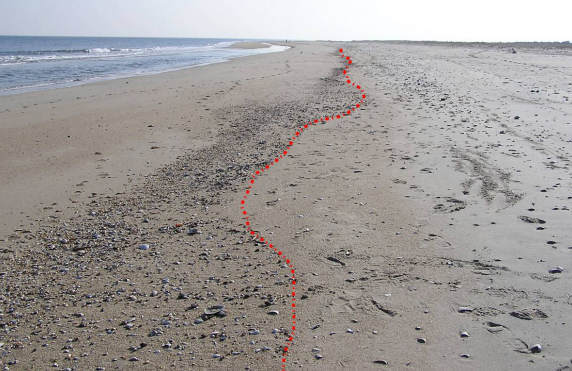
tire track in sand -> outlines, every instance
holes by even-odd
[[[360,102],[354,105],[345,111],[331,116],[326,116],[314,119],[299,127],[291,138],[283,151],[279,153],[264,166],[252,174],[247,188],[240,203],[240,207],[247,231],[256,241],[267,246],[268,250],[287,264],[291,271],[291,330],[285,341],[282,351],[281,366],[282,371],[286,371],[286,363],[290,346],[292,345],[296,331],[296,322],[297,318],[296,311],[296,272],[294,263],[290,260],[284,252],[254,230],[250,222],[246,206],[248,198],[255,183],[256,178],[267,172],[281,161],[286,158],[290,150],[302,133],[312,125],[325,122],[332,120],[338,120],[350,115],[363,103],[366,96],[361,86],[352,81],[349,75],[349,69],[352,64],[351,58],[343,53],[343,49],[339,48],[339,52],[347,65],[344,66],[343,74],[349,87],[355,88],[361,92]]]

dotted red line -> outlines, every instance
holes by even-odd
[[[292,325],[290,335],[285,344],[281,360],[281,370],[286,371],[286,361],[288,354],[289,348],[293,341],[296,330],[296,322],[297,318],[296,313],[296,274],[294,266],[281,250],[276,247],[252,228],[246,208],[246,202],[254,185],[256,178],[262,175],[288,155],[288,153],[299,137],[311,125],[326,121],[340,119],[351,114],[355,109],[360,107],[366,97],[363,89],[354,82],[352,82],[348,74],[348,70],[352,63],[351,59],[343,53],[343,49],[339,49],[342,58],[344,58],[347,64],[343,70],[343,74],[346,79],[346,83],[357,89],[362,93],[360,102],[354,105],[346,111],[330,116],[326,116],[315,119],[298,128],[283,151],[275,156],[271,161],[258,170],[252,175],[247,188],[240,203],[240,208],[244,217],[246,229],[254,239],[261,243],[266,245],[270,251],[274,253],[287,264],[291,271],[291,288],[292,292],[291,299],[291,305]]]

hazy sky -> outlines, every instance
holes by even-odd
[[[372,39],[391,40],[490,41],[572,41],[572,0],[518,0],[342,0],[96,0],[0,0],[0,35],[114,36],[197,37],[276,39],[319,39],[342,40]]]

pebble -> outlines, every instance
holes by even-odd
[[[383,360],[377,360],[372,363],[376,364],[387,365],[388,363],[387,361]]]
[[[535,344],[530,347],[530,351],[533,353],[540,353],[542,350],[542,346],[539,344]]]
[[[195,228],[192,228],[188,230],[188,235],[189,235],[193,236],[191,235],[201,234],[202,232]]]
[[[470,355],[468,354],[461,354],[461,357],[464,358],[470,358]]]
[[[212,358],[216,358],[214,359],[218,358],[221,358],[221,355],[219,354],[213,354]]]
[[[468,307],[459,307],[458,312],[461,313],[469,313],[473,311],[475,309]]]
[[[562,273],[564,269],[563,267],[559,266],[554,268],[553,268],[549,270],[549,273],[554,274],[558,273]]]
[[[465,332],[461,332],[460,335],[463,339],[464,338],[469,337],[469,333],[464,331]]]
[[[277,310],[272,310],[270,311],[266,314],[273,315],[278,315],[279,313],[279,311]]]
[[[320,359],[324,358],[321,354],[317,354],[316,353],[315,358],[319,360]]]
[[[354,330],[353,330],[349,328],[345,331],[348,333],[354,333]]]
[[[418,343],[422,343],[423,344],[427,342],[425,338],[418,338],[417,341]]]
[[[204,314],[208,316],[213,316],[218,314],[223,311],[224,311],[225,307],[226,306],[220,305],[216,305],[214,306],[208,307],[208,308],[204,310]]]
[[[147,244],[143,244],[139,246],[138,249],[141,250],[148,250],[150,246]]]

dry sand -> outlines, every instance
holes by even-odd
[[[2,285],[0,361],[10,369],[116,369],[279,370],[285,341],[290,332],[290,273],[282,261],[246,234],[238,207],[250,174],[280,152],[296,127],[310,119],[343,110],[360,98],[343,82],[337,47],[343,47],[353,58],[352,76],[369,94],[365,105],[349,117],[309,127],[282,162],[259,179],[249,201],[251,223],[291,258],[297,269],[297,332],[287,360],[288,369],[333,370],[570,370],[571,240],[570,228],[572,127],[571,122],[572,56],[568,49],[518,46],[358,42],[342,44],[298,43],[285,52],[238,59],[227,63],[162,74],[0,98],[1,163],[2,189],[2,232],[0,278]],[[225,312],[196,321],[207,308],[223,304]],[[540,353],[530,352],[534,343],[543,346]],[[562,273],[548,273],[560,265]]]

